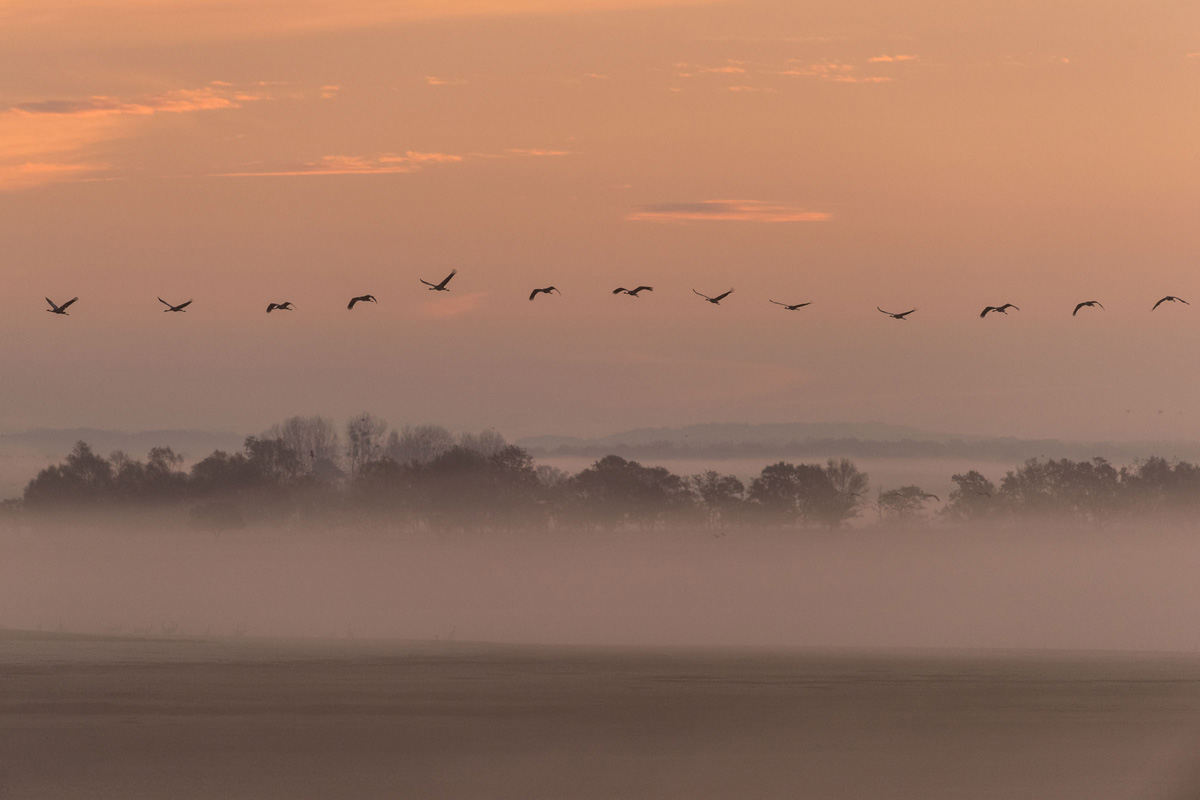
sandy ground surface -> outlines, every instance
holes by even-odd
[[[91,638],[0,633],[0,797],[6,798],[761,798],[1056,798],[1200,798],[1200,662],[1185,657],[1132,655],[538,647],[511,645]]]

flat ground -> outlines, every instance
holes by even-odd
[[[557,798],[954,798],[1200,798],[1200,661],[1183,657],[1086,654],[533,647],[514,645],[144,639],[8,633],[0,633],[0,798],[21,798]]]

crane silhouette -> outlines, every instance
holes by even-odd
[[[67,315],[66,309],[78,300],[78,296],[60,305],[56,304],[48,298],[46,298],[47,303],[52,307],[46,310],[47,312],[62,315]]]
[[[985,309],[981,312],[980,317],[982,318],[986,317],[989,312],[995,312],[1006,315],[1009,308],[1020,310],[1018,307],[1010,303],[1006,303],[1002,305],[994,307],[992,306],[985,307]]]
[[[632,289],[628,289],[623,287],[619,287],[611,292],[615,295],[622,293],[635,297],[638,297],[640,292],[645,291],[653,291],[653,287],[643,285]]]
[[[915,308],[908,311],[897,313],[888,312],[878,307],[877,308],[880,312],[894,319],[901,320],[905,320],[907,316],[916,311]]]
[[[177,305],[173,305],[159,297],[159,302],[167,306],[163,313],[172,312],[182,312],[186,311],[186,307],[190,305],[193,301],[190,299],[183,303]]]
[[[1156,302],[1151,310],[1155,310],[1160,305],[1165,302],[1179,302],[1189,306],[1191,304],[1181,298],[1174,296],[1166,296]]]
[[[1073,318],[1077,314],[1080,309],[1086,307],[1093,307],[1097,306],[1102,309],[1105,307],[1098,301],[1086,301],[1078,304],[1075,307],[1072,314]]]
[[[550,287],[534,289],[530,294],[528,299],[532,302],[539,293],[551,294],[549,293],[558,292],[561,296],[561,292],[554,286],[548,286]]]
[[[721,294],[714,297],[708,296],[693,289],[693,292],[703,298],[708,302],[715,305],[719,305],[720,301],[729,295],[735,290],[731,289]]]
[[[420,282],[428,286],[430,291],[448,291],[447,285],[450,281],[457,273],[457,269],[453,269],[449,275],[444,278],[441,282],[436,284],[420,279]]]
[[[783,306],[786,310],[793,311],[812,304],[808,302],[796,304],[788,304],[779,302],[772,299],[771,303]]]
[[[353,309],[356,303],[363,302],[370,302],[377,303],[376,298],[370,294],[354,297],[349,302],[347,309]]]
[[[282,303],[271,303],[267,306],[266,313],[270,313],[274,310],[295,310],[293,305],[290,301]]]

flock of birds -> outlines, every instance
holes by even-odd
[[[458,272],[456,268],[438,283],[418,279],[432,291],[444,292],[450,290],[448,285]],[[641,285],[632,288],[618,287],[612,291],[612,295],[623,294],[633,297],[640,297],[641,292],[653,292],[653,286]],[[67,315],[67,309],[78,300],[77,296],[59,305],[47,297],[48,313]],[[998,306],[986,306],[979,315],[984,319],[990,313],[1007,314],[1009,309],[1020,310],[1015,304],[1005,303]],[[694,293],[710,304],[717,305],[734,292],[732,288],[712,297],[693,289]],[[185,312],[194,300],[173,304],[159,297],[159,302],[166,306],[164,312]],[[368,302],[377,303],[377,299],[371,293],[350,298],[347,308],[352,310],[356,304]],[[266,313],[295,310],[292,302],[271,303],[266,306]],[[532,289],[528,298],[531,302],[540,294],[550,295],[562,292],[554,286]],[[1098,300],[1078,302],[1072,313],[1073,318],[1083,308],[1105,308]],[[770,299],[770,303],[778,305],[789,311],[795,311],[810,305],[811,301],[791,304]],[[917,309],[900,312],[889,312],[877,306],[877,310],[890,318],[903,321]],[[1190,305],[1186,300],[1176,296],[1168,295],[1155,302],[1150,311],[1156,310],[1162,303],[1175,302]]]

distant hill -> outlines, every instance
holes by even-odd
[[[916,428],[873,422],[859,423],[707,423],[676,427],[639,428],[602,437],[586,438],[559,436],[543,436],[527,437],[516,441],[522,447],[550,450],[564,447],[587,446],[641,446],[665,443],[695,447],[729,444],[774,444],[815,440],[850,439],[893,442],[905,440],[946,441],[967,438],[957,435],[932,432]]]
[[[595,438],[552,436],[526,437],[515,442],[537,456],[570,456],[599,457],[611,453],[634,459],[688,458],[692,459],[779,458],[967,458],[1018,464],[1030,458],[1066,458],[1084,460],[1099,456],[1120,465],[1153,455],[1200,462],[1200,441],[1146,441],[1096,442],[973,436],[927,431],[915,428],[872,422],[866,423],[789,423],[755,424],[727,423],[637,429]]]

